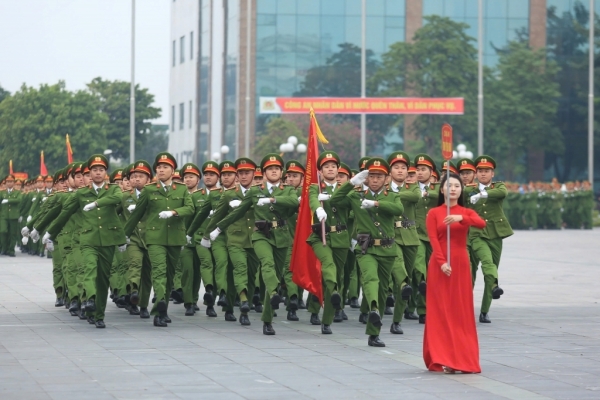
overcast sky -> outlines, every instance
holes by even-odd
[[[95,76],[111,80],[130,80],[131,0],[0,0],[0,85],[14,94],[23,83],[36,87],[43,83],[52,84],[64,79],[69,90],[83,89]],[[136,82],[150,90],[155,96],[155,105],[163,110],[162,116],[157,122],[168,123],[169,64],[170,0],[136,0]]]

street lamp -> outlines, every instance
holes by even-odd
[[[456,146],[456,150],[453,151],[453,159],[457,159],[466,158],[472,159],[473,157],[473,152],[467,150],[467,146],[461,143]]]

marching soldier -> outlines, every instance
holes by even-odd
[[[358,281],[358,269],[352,243],[356,241],[353,239],[354,227],[354,215],[352,210],[349,211],[347,222],[347,230],[351,239],[350,247],[349,247],[344,269],[343,278],[343,283],[342,306],[343,308],[346,304],[353,308],[359,308],[358,297],[359,284]],[[338,186],[341,186],[350,180],[353,175],[352,171],[347,164],[341,162],[336,180]],[[342,308],[342,316],[343,320],[347,320],[347,316]]]
[[[2,254],[7,255],[10,257],[15,257],[15,246],[19,236],[19,209],[21,204],[22,196],[21,191],[15,188],[15,176],[10,174],[6,178],[6,191],[2,192],[0,203],[0,233],[3,243]]]

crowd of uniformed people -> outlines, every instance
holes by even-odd
[[[465,203],[487,221],[484,229],[471,228],[468,242],[473,282],[480,265],[485,285],[479,321],[488,324],[491,303],[504,295],[498,279],[503,239],[513,234],[512,229],[590,228],[594,198],[588,183],[510,185],[493,179],[496,162],[489,156],[442,163],[440,172],[433,158],[424,153],[412,157],[398,150],[387,158],[363,157],[355,171],[342,162],[334,151],[324,151],[316,160],[321,184],[312,186],[305,197],[313,214],[312,235],[294,238],[305,170],[299,161],[284,162],[279,154],[267,154],[258,164],[245,156],[234,161],[206,162],[200,167],[190,162],[178,167],[175,157],[164,151],[151,164],[143,159],[109,173],[109,162],[104,155],[94,155],[84,162],[74,162],[48,176],[37,176],[22,183],[11,174],[2,180],[0,190],[0,234],[2,255],[14,256],[15,248],[34,256],[51,255],[56,307],[66,307],[70,314],[103,329],[108,298],[130,315],[153,319],[154,327],[168,327],[174,314],[192,317],[202,309],[206,317],[217,317],[219,308],[225,320],[250,326],[249,312],[261,314],[264,335],[274,335],[274,317],[321,326],[322,334],[332,334],[332,325],[347,320],[346,307],[360,309],[359,321],[366,325],[369,346],[386,346],[380,336],[383,315],[391,315],[390,333],[402,334],[402,319],[426,323],[427,264],[432,251],[425,223],[428,211],[438,205],[440,174],[450,171],[460,176],[464,186]],[[324,304],[295,284],[289,267],[294,239],[308,241],[321,265]],[[305,319],[297,311],[307,310]]]

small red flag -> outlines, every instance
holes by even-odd
[[[321,264],[315,255],[313,249],[306,241],[312,232],[311,226],[313,222],[313,216],[309,204],[308,193],[310,185],[319,183],[317,167],[318,147],[318,136],[324,138],[319,128],[313,111],[311,109],[308,143],[307,150],[306,169],[302,191],[300,204],[290,264],[293,282],[317,297],[321,305],[323,302],[323,294]]]
[[[442,155],[444,160],[448,160],[452,159],[453,155],[453,131],[452,127],[448,123],[444,123],[442,127]]]
[[[40,162],[40,175],[45,176],[49,175],[48,174],[47,169],[45,165],[44,157],[44,153],[45,152],[41,151]]]
[[[73,161],[73,153],[70,142],[68,133],[67,135],[66,133],[66,144],[67,154],[68,164],[71,164]]]

